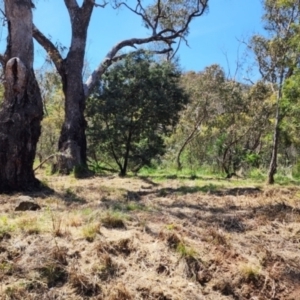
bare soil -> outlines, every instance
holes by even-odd
[[[270,187],[238,179],[228,180],[173,178],[166,179],[133,177],[122,178],[112,176],[77,179],[71,177],[45,176],[41,174],[40,179],[51,189],[38,193],[0,195],[0,299],[97,299],[120,300],[132,299],[183,300],[209,299],[213,300],[226,299],[300,299],[300,188],[296,186],[276,186]],[[38,204],[42,209],[23,211],[14,210],[24,200]]]

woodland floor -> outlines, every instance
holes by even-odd
[[[238,179],[226,180],[176,178],[163,179],[152,177],[127,177],[122,179],[116,176],[96,177],[85,179],[39,175],[40,179],[51,188],[53,192],[7,195],[0,195],[0,299],[100,299],[117,300],[136,299],[181,300],[212,299],[300,299],[300,186],[268,186]],[[14,211],[19,202],[28,198],[40,205],[42,209],[35,211]]]

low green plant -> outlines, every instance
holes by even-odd
[[[170,231],[175,229],[176,225],[172,224],[167,224],[166,227],[169,231],[170,229]]]
[[[177,245],[176,250],[181,256],[181,257],[186,258],[195,258],[197,255],[197,253],[193,248],[189,247],[182,242],[181,242]]]
[[[249,175],[250,178],[256,181],[264,181],[266,178],[266,174],[260,169],[255,168],[255,169],[250,170]]]

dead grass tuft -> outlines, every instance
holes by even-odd
[[[62,265],[68,265],[67,257],[68,249],[65,247],[59,247],[57,243],[55,243],[55,246],[51,249],[50,253],[50,257],[54,260]]]
[[[68,276],[68,275],[64,267],[55,261],[49,260],[49,261],[43,264],[43,266],[38,269],[39,272],[42,279],[46,280],[46,285],[47,283],[48,288],[56,287],[57,286],[61,286],[67,282]]]
[[[169,248],[174,249],[178,249],[176,248],[180,245],[181,241],[180,237],[175,233],[169,233],[168,235],[167,233],[166,240]]]
[[[69,281],[72,287],[75,291],[77,294],[88,297],[96,296],[100,294],[101,293],[101,289],[98,283],[90,277],[86,275],[81,273],[73,268],[72,268],[69,273]]]
[[[118,267],[109,254],[105,253],[100,256],[100,265],[95,265],[94,268],[93,267],[95,273],[101,280],[106,281],[116,276],[117,275]]]
[[[133,298],[133,297],[129,291],[127,289],[124,283],[118,283],[114,288],[110,294],[109,295],[107,299],[110,300],[132,300]]]
[[[131,252],[135,250],[132,240],[128,238],[124,239],[122,239],[118,241],[111,243],[111,245],[118,253],[123,254],[127,256],[130,255]]]
[[[230,248],[230,244],[228,240],[228,237],[220,230],[218,230],[214,228],[209,228],[206,233],[206,235],[205,240],[215,245],[220,245],[225,247]]]
[[[17,284],[14,284],[9,286],[4,290],[4,294],[2,299],[7,300],[5,299],[17,300],[30,299],[28,293],[28,292],[25,287]]]
[[[118,228],[122,229],[126,228],[125,223],[125,217],[123,214],[116,212],[108,212],[101,220],[103,226],[107,228]]]

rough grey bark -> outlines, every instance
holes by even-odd
[[[86,138],[85,134],[86,122],[84,117],[85,103],[85,98],[83,85],[82,72],[83,68],[88,26],[93,7],[93,3],[87,2],[82,8],[74,7],[68,3],[73,1],[65,1],[69,12],[72,28],[72,37],[71,46],[67,56],[63,64],[63,70],[62,77],[63,89],[65,97],[65,118],[59,141],[59,150],[63,155],[58,156],[58,170],[62,173],[67,174],[72,170],[78,166],[86,167]]]
[[[33,52],[31,0],[5,0],[5,12],[8,24],[8,37],[6,53],[3,57],[5,72],[5,77],[4,86],[5,90],[4,99],[0,111],[0,192],[4,192],[35,189],[39,187],[39,182],[34,175],[33,166],[36,150],[36,146],[40,135],[43,112],[42,101],[40,91],[33,70]]]

